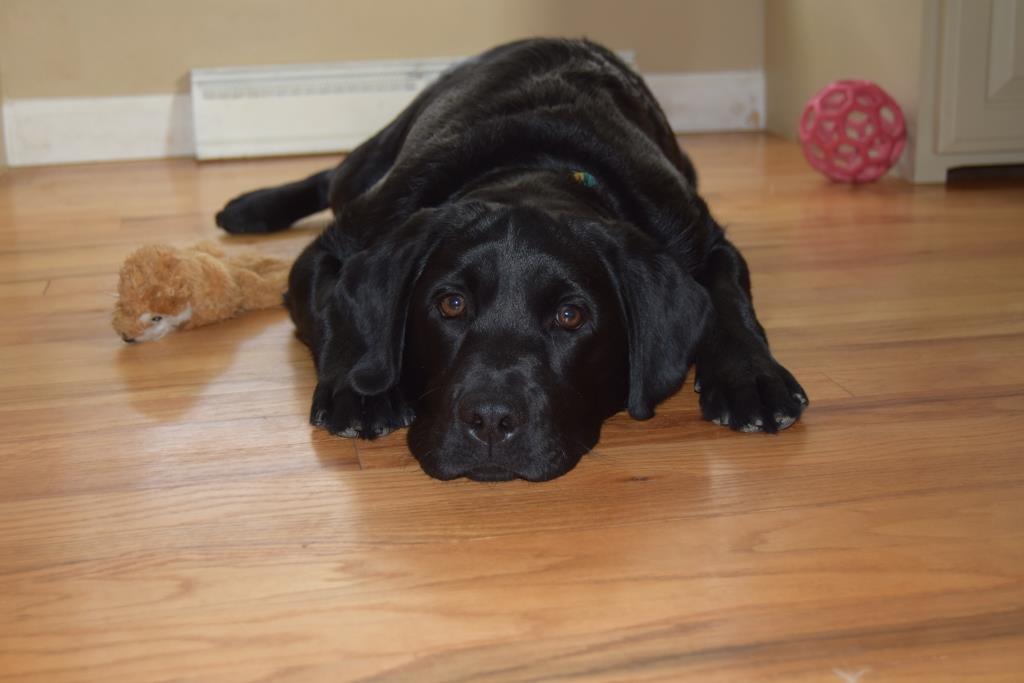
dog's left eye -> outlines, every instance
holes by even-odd
[[[438,307],[443,316],[447,318],[458,318],[465,314],[466,310],[466,301],[463,295],[456,293],[452,293],[444,296],[439,300]]]
[[[151,322],[157,322],[162,321],[163,317],[159,315],[155,315],[150,317]]]
[[[556,313],[556,323],[562,328],[570,331],[579,329],[585,321],[585,316],[582,309],[573,305],[566,305],[559,307]]]

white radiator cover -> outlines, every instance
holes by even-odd
[[[193,70],[191,78],[195,153],[198,159],[331,152],[351,149],[372,135],[404,108],[424,88],[458,60],[439,58],[433,59],[265,67],[237,67]]]

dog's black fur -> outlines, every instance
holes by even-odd
[[[336,219],[302,254],[293,267],[286,301],[300,337],[311,348],[318,376],[310,421],[336,434],[372,438],[411,424],[407,442],[425,471],[438,478],[547,480],[568,472],[597,441],[603,420],[624,408],[637,420],[652,417],[655,406],[678,390],[695,359],[704,417],[740,430],[774,432],[793,423],[808,402],[801,386],[773,357],[752,306],[747,266],[697,194],[694,168],[679,148],[661,110],[641,79],[606,49],[586,41],[539,39],[503,45],[456,67],[430,86],[397,118],[333,169],[287,185],[248,193],[231,201],[217,216],[218,225],[233,233],[270,232],[329,206]]]

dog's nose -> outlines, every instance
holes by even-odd
[[[130,337],[126,334],[122,334],[121,336],[124,342],[129,343],[135,343],[136,341],[134,338]]]
[[[510,402],[500,397],[483,395],[468,395],[460,402],[458,413],[460,419],[471,436],[486,444],[494,444],[511,438],[524,421],[523,412],[515,408]]]

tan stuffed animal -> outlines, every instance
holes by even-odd
[[[114,329],[129,343],[156,340],[176,329],[188,329],[229,319],[243,312],[281,305],[287,283],[290,261],[246,253],[228,256],[213,243],[203,242],[190,248],[180,249],[165,245],[150,245],[139,248],[126,259],[119,274],[118,299],[112,320]]]

